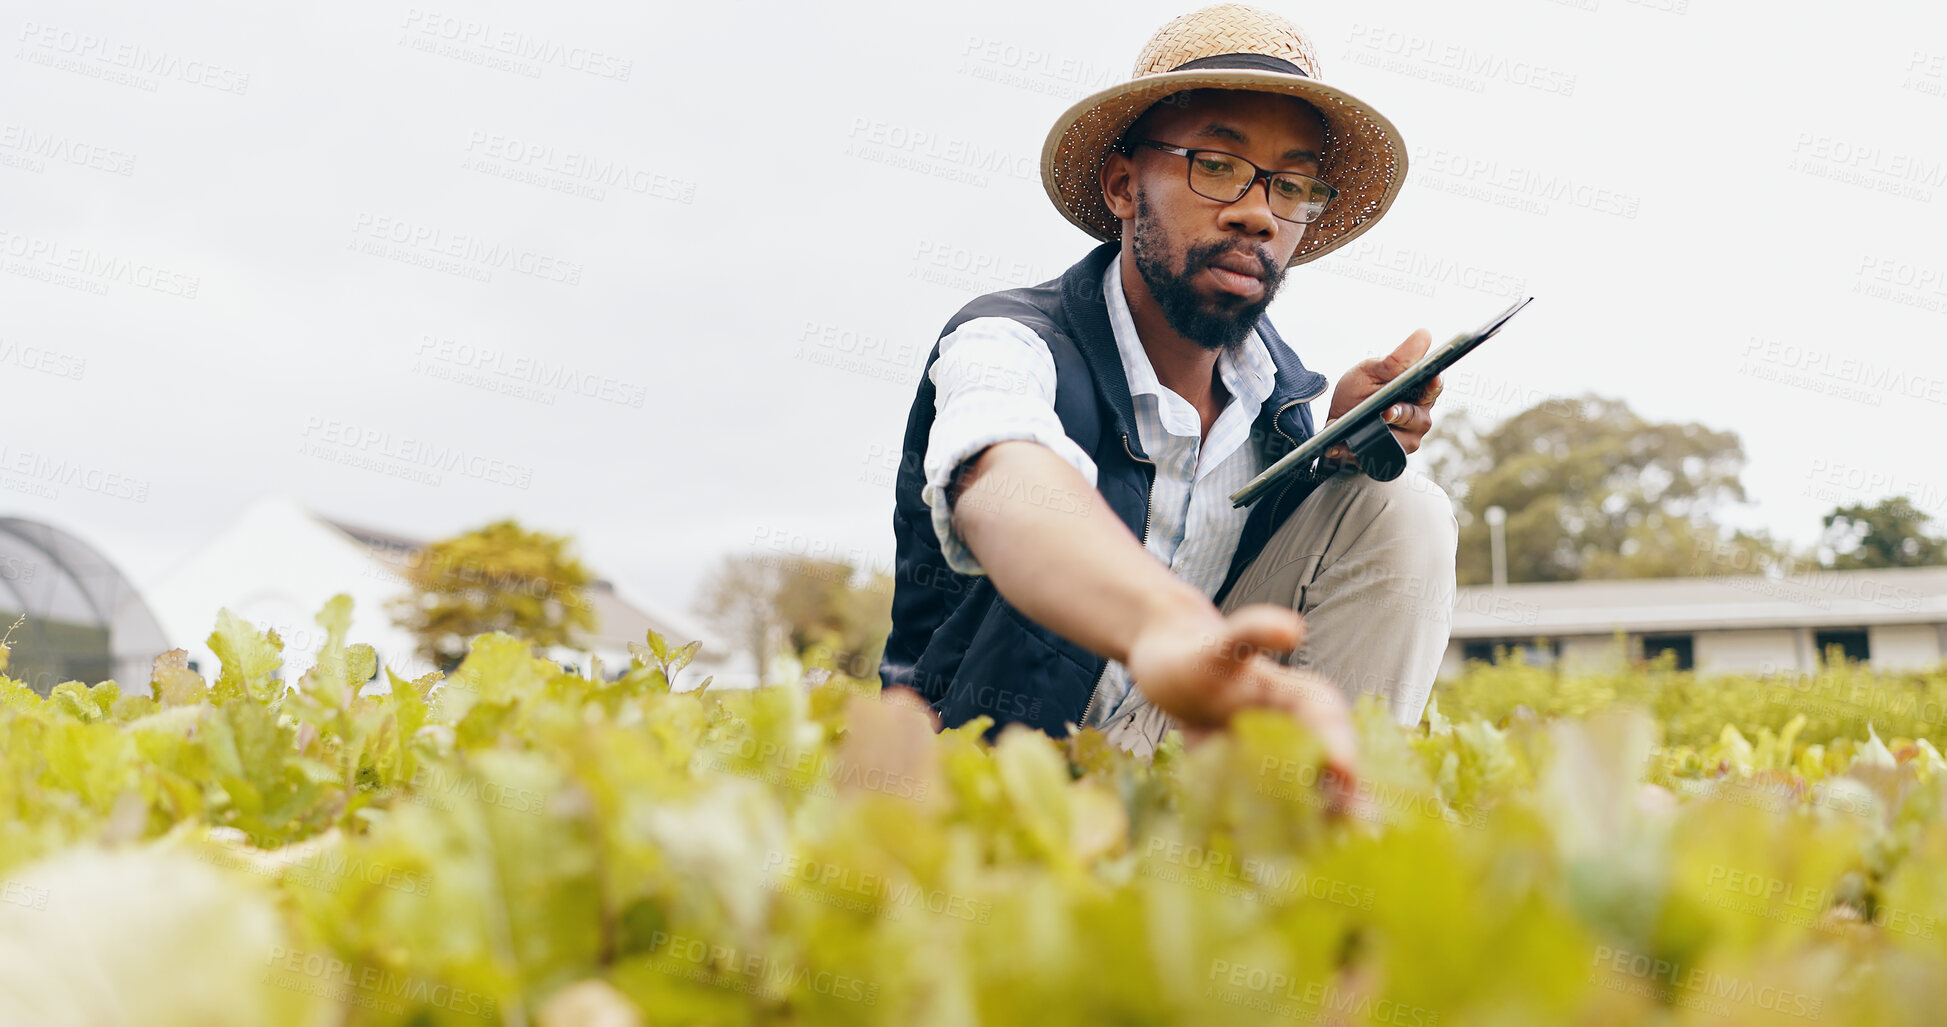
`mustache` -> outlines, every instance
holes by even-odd
[[[1220,242],[1196,247],[1189,250],[1185,259],[1185,275],[1216,265],[1218,259],[1233,253],[1247,257],[1259,265],[1260,271],[1257,276],[1263,281],[1270,281],[1274,275],[1274,261],[1268,249],[1264,246],[1239,248]]]

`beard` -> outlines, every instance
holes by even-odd
[[[1249,254],[1262,268],[1263,292],[1254,300],[1223,291],[1210,300],[1198,292],[1193,279],[1221,257],[1237,249],[1234,244],[1222,241],[1190,247],[1178,262],[1176,251],[1171,248],[1162,224],[1139,189],[1132,247],[1138,270],[1170,327],[1183,337],[1208,350],[1238,350],[1276,294],[1286,271],[1277,269],[1267,248],[1260,246]]]

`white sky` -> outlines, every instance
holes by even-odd
[[[1054,277],[1092,245],[1047,202],[1036,172],[1047,127],[1075,99],[1124,77],[1144,39],[1187,6],[1152,3],[482,5],[181,3],[5,1],[0,56],[0,512],[50,521],[99,546],[143,585],[155,581],[265,492],[286,492],[324,514],[415,535],[445,535],[503,515],[576,537],[594,568],[647,598],[682,607],[719,554],[786,549],[889,561],[892,461],[924,356],[947,318],[972,294]],[[1536,303],[1452,375],[1443,405],[1507,414],[1545,396],[1601,391],[1656,419],[1695,420],[1743,437],[1754,504],[1729,516],[1807,542],[1833,503],[1905,492],[1947,517],[1947,472],[1932,454],[1947,418],[1947,16],[1937,4],[1503,0],[1378,3],[1272,4],[1320,41],[1323,76],[1388,113],[1413,150],[1410,180],[1386,220],[1347,250],[1293,271],[1271,317],[1307,364],[1331,375],[1427,326],[1440,339],[1531,293]],[[536,359],[566,364],[595,395],[516,379]],[[420,482],[408,453],[462,458]]]

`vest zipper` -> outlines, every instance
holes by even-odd
[[[1282,405],[1273,416],[1273,427],[1296,447],[1299,443],[1286,433],[1279,422],[1284,411],[1297,404],[1310,402],[1323,394],[1329,384],[1329,380],[1316,391],[1310,395],[1294,399]],[[1287,483],[1273,502],[1271,509],[1275,511],[1278,504],[1282,502],[1283,497],[1300,475],[1292,474],[1288,476]]]
[[[1141,543],[1145,549],[1151,521],[1151,510],[1153,505],[1156,465],[1154,461],[1135,456],[1129,444],[1129,436],[1124,432],[1121,436],[1125,446],[1125,450],[1133,461],[1150,464],[1151,469],[1149,487],[1144,513]],[[1094,685],[1084,709],[1080,726],[1087,727],[1090,714],[1098,696],[1101,685],[1106,679],[1110,668],[1106,664]]]
[[[1284,412],[1295,405],[1312,401],[1323,394],[1329,384],[1329,380],[1309,395],[1293,399],[1280,406],[1273,416],[1273,427],[1282,436],[1295,448],[1299,443],[1283,430],[1280,420]],[[1292,474],[1287,476],[1287,483],[1272,502],[1270,509],[1274,510],[1300,475]]]

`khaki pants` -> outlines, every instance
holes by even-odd
[[[1413,468],[1391,482],[1377,482],[1349,466],[1319,484],[1277,530],[1237,580],[1221,607],[1225,614],[1250,603],[1271,602],[1298,610],[1307,622],[1307,642],[1286,659],[1287,665],[1309,669],[1338,684],[1350,703],[1366,693],[1382,697],[1396,721],[1406,727],[1419,723],[1448,643],[1454,597],[1458,526],[1448,497],[1435,483]],[[1146,702],[1137,688],[1103,728],[1113,743],[1148,756],[1175,722]]]

